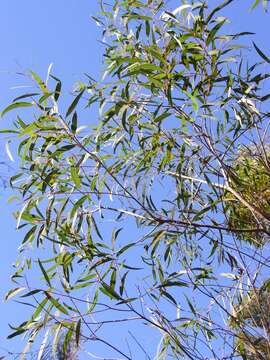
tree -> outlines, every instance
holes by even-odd
[[[60,342],[64,358],[71,346],[90,352],[95,358],[99,343],[106,349],[106,360],[115,356],[127,359],[143,358],[148,359],[234,359],[265,359],[269,354],[269,324],[249,320],[253,309],[262,322],[261,313],[269,310],[263,308],[258,292],[267,279],[269,238],[269,115],[266,104],[269,98],[265,84],[269,76],[264,69],[270,59],[254,44],[254,50],[259,59],[253,63],[237,40],[252,33],[228,34],[222,11],[234,1],[228,0],[214,8],[204,2],[185,2],[173,10],[162,0],[126,0],[121,2],[101,3],[101,13],[93,19],[103,28],[105,69],[102,81],[96,81],[88,75],[85,83],[80,83],[65,114],[60,112],[62,82],[52,74],[47,84],[33,71],[30,75],[40,94],[24,94],[2,111],[2,117],[10,110],[20,110],[11,132],[19,135],[18,153],[22,161],[21,172],[10,179],[23,204],[16,215],[18,228],[25,232],[13,280],[18,284],[7,295],[7,299],[19,294],[23,303],[34,309],[26,321],[12,329],[10,338],[23,334],[29,339],[23,354],[27,355],[33,343],[41,342],[40,355],[49,343],[55,350]],[[80,122],[81,113],[100,114],[91,129]],[[147,338],[155,339],[159,333],[156,352],[146,345]],[[126,334],[127,343],[111,335],[114,330]],[[41,284],[29,280],[38,270],[42,276]],[[243,311],[243,303],[248,303],[248,314]]]

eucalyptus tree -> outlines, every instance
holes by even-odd
[[[95,358],[154,359],[217,359],[250,358],[250,347],[253,358],[264,359],[269,349],[269,327],[267,322],[248,321],[241,305],[256,297],[256,307],[261,308],[261,303],[256,295],[267,279],[269,239],[269,123],[267,83],[270,74],[266,72],[270,59],[254,42],[251,51],[246,48],[248,32],[230,33],[223,11],[228,6],[238,8],[232,0],[228,0],[213,9],[212,3],[185,1],[174,9],[172,3],[161,0],[101,1],[101,10],[93,19],[103,29],[104,59],[104,75],[99,82],[89,76],[75,88],[74,98],[65,111],[61,110],[62,82],[51,73],[48,81],[43,81],[38,74],[31,72],[30,77],[38,91],[31,94],[23,94],[2,111],[2,116],[12,110],[19,112],[10,131],[18,135],[18,154],[21,159],[21,171],[10,179],[21,205],[16,214],[17,226],[24,234],[13,279],[17,285],[7,293],[7,299],[16,296],[33,310],[25,321],[13,328],[9,338],[22,335],[28,340],[21,357],[27,356],[33,343],[40,344],[39,357],[49,343],[55,355],[60,342],[65,355],[71,347]],[[254,344],[260,336],[266,344],[264,353]],[[38,272],[42,277],[38,282],[33,280]]]

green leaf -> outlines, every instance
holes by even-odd
[[[36,96],[41,94],[37,93],[26,93],[28,94],[24,94],[13,99],[15,100],[11,101],[14,103],[18,101],[19,100],[29,97],[31,97]]]
[[[197,313],[196,310],[187,296],[185,295],[186,300],[192,313],[196,316]]]
[[[78,168],[74,166],[71,166],[71,167],[70,171],[72,180],[74,183],[77,189],[78,187],[78,190],[81,186],[81,178],[79,174]]]
[[[121,277],[121,282],[119,292],[120,290],[120,295],[122,296],[124,291],[126,278],[129,272],[130,271],[126,271],[122,278]]]
[[[55,307],[61,312],[66,315],[70,315],[69,314],[66,308],[62,305],[53,297],[47,292],[45,292],[45,294],[48,299],[54,306]]]
[[[117,252],[117,256],[119,256],[130,248],[136,245],[136,243],[131,243],[129,244],[128,244],[123,247]]]
[[[45,103],[46,105],[45,101],[53,95],[53,93],[46,93],[41,97],[40,98],[38,101],[39,104]],[[44,106],[46,106],[45,104]]]
[[[138,298],[129,298],[125,299],[117,303],[117,305],[127,304],[128,303],[138,300]]]
[[[71,128],[73,134],[75,134],[77,129],[78,119],[77,112],[75,111],[72,117],[72,121]]]
[[[46,281],[49,286],[50,287],[51,287],[51,283],[49,277],[42,264],[40,260],[38,258],[38,263],[41,270]]]
[[[95,307],[97,303],[98,299],[98,293],[99,295],[98,288],[95,292],[94,298],[91,305],[89,307],[87,313],[90,314],[91,314],[91,313]]]
[[[261,0],[255,0],[253,4],[252,5],[251,10],[255,9],[259,4]]]
[[[84,88],[75,98],[69,107],[67,111],[66,116],[67,117],[74,111],[84,92],[85,90]]]
[[[37,225],[34,225],[26,234],[22,242],[22,243],[26,243],[28,240],[33,241],[34,237],[37,227]]]
[[[46,85],[43,81],[35,72],[31,71],[31,74],[33,78],[38,84],[40,88],[43,92],[45,94],[49,93],[49,91]]]
[[[49,76],[54,79],[57,82],[54,93],[54,100],[56,101],[58,100],[61,93],[62,84],[60,80],[52,75]]]
[[[71,216],[72,218],[75,214],[78,208],[80,208],[85,201],[87,201],[88,197],[89,199],[88,195],[85,195],[83,196],[78,200],[77,201],[73,206],[72,210],[71,211]]]
[[[138,64],[133,64],[129,66],[126,70],[129,72],[127,73],[138,73],[142,71],[149,72],[156,71],[163,72],[163,69],[158,66],[154,64],[144,63],[143,64],[139,63],[140,64],[136,63]]]
[[[91,223],[92,223],[97,234],[102,241],[103,239],[103,238],[100,232],[96,222],[94,216],[91,216]]]
[[[20,132],[15,130],[9,129],[2,129],[4,130],[0,130],[0,133],[9,133],[20,134]]]
[[[160,123],[165,119],[170,116],[171,116],[171,113],[167,112],[164,112],[164,113],[155,118],[154,120],[156,123]]]
[[[168,287],[188,287],[188,283],[179,281],[174,281],[166,280],[166,281],[162,283],[162,284],[158,286],[159,288]]]
[[[76,326],[75,333],[75,339],[77,347],[79,346],[80,337],[81,327],[81,319],[79,319]]]
[[[33,320],[35,320],[44,309],[46,304],[47,304],[48,300],[48,298],[44,298],[39,304],[36,309],[31,318]]]
[[[24,334],[22,333],[26,332],[26,329],[21,329],[19,330],[18,330],[8,336],[7,335],[7,339],[10,339],[19,335]]]
[[[192,105],[195,111],[198,111],[199,109],[199,105],[197,100],[195,96],[183,90],[182,90],[184,94],[190,98],[192,102]]]
[[[161,295],[166,297],[177,306],[177,303],[173,296],[167,292],[163,290],[161,291]]]
[[[270,63],[270,59],[258,48],[254,42],[253,43],[254,47],[258,54],[268,63]]]
[[[134,19],[149,21],[151,21],[151,17],[142,15],[140,14],[135,13],[131,12],[133,13],[129,13],[124,16],[127,17],[129,20]]]
[[[226,0],[226,1],[222,3],[222,4],[218,6],[214,9],[210,13],[208,16],[205,21],[207,25],[210,22],[214,15],[222,9],[227,6],[235,0]]]
[[[206,45],[208,46],[214,38],[216,34],[219,30],[224,24],[226,21],[226,19],[222,21],[215,26],[210,32],[206,40]]]
[[[113,290],[115,288],[116,280],[116,276],[117,274],[116,269],[113,269],[111,276],[110,282],[110,286]]]
[[[33,290],[29,292],[28,292],[25,294],[21,296],[20,297],[22,298],[32,296],[43,291],[42,289],[36,289],[34,290]]]
[[[12,110],[20,108],[31,107],[35,104],[33,102],[29,103],[31,102],[15,102],[8,106],[2,111],[1,116],[2,117],[7,113]]]
[[[145,32],[147,37],[149,37],[150,33],[150,25],[149,20],[146,20],[145,23]]]
[[[115,241],[116,241],[118,236],[122,230],[122,228],[120,228],[116,230],[114,229],[112,233],[111,242],[113,247],[114,247]]]
[[[124,130],[128,132],[128,129],[126,125],[127,111],[127,109],[125,109],[122,114],[122,117],[121,122],[123,126],[123,128],[126,129]]]
[[[102,282],[102,288],[100,289],[103,293],[111,298],[117,299],[118,300],[122,300],[121,296],[110,286],[108,285],[104,282]]]

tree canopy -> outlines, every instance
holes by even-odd
[[[269,234],[270,207],[269,190],[270,179],[268,87],[270,57],[254,43],[247,48],[247,39],[252,32],[230,33],[224,11],[227,6],[236,6],[233,0],[215,3],[184,1],[175,8],[164,0],[100,1],[100,13],[92,17],[102,29],[102,41],[105,46],[103,79],[96,80],[90,75],[77,85],[71,103],[63,110],[62,81],[50,72],[46,81],[33,71],[28,75],[35,88],[33,93],[20,95],[2,111],[2,117],[12,110],[17,113],[12,129],[2,130],[17,135],[15,143],[21,163],[19,172],[9,180],[18,200],[17,227],[24,234],[12,280],[16,283],[5,299],[17,296],[30,313],[23,323],[13,326],[9,338],[24,335],[27,342],[20,359],[29,357],[32,346],[39,346],[39,359],[60,356],[73,359],[84,351],[94,358],[149,359],[270,359],[269,326]],[[261,3],[266,10],[267,2],[256,0],[253,9]]]

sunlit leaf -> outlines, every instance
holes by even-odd
[[[22,108],[31,107],[35,104],[31,102],[16,102],[12,103],[12,104],[8,106],[2,111],[1,116],[2,117],[7,113],[12,110]]]

